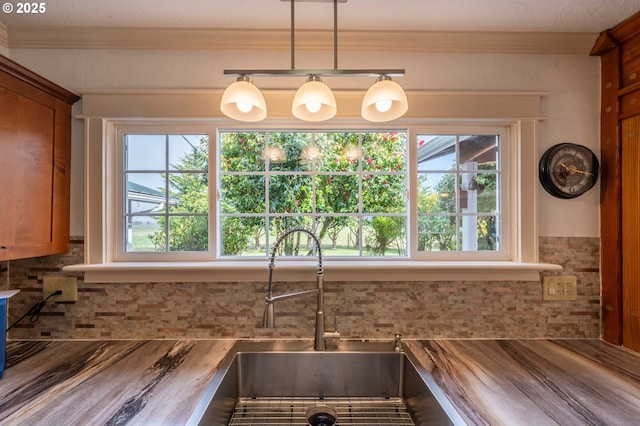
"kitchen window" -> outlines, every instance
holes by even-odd
[[[124,223],[123,247],[124,252],[152,252],[167,253],[179,251],[184,252],[208,252],[209,217],[208,174],[208,135],[196,134],[124,134],[122,144],[124,162],[123,167],[123,196],[125,200],[122,216]]]
[[[457,257],[490,259],[508,257],[508,233],[508,214],[504,214],[508,199],[507,185],[509,173],[507,165],[509,142],[507,129],[498,127],[468,127],[460,126],[448,129],[433,128],[431,132],[420,131],[415,135],[416,153],[416,184],[414,209],[417,213],[414,248],[416,257],[437,258],[453,258]]]
[[[161,133],[131,131],[126,125],[121,128],[118,152],[122,150],[121,185],[123,204],[119,215],[122,226],[117,258],[161,258],[171,260],[176,254],[213,259],[267,257],[279,235],[289,228],[302,227],[313,230],[319,237],[325,257],[442,258],[473,257],[490,260],[504,253],[502,237],[503,222],[502,205],[506,198],[500,191],[508,171],[500,161],[507,144],[503,128],[456,126],[444,133],[440,127],[431,127],[431,132],[399,130],[340,130],[318,131],[281,130],[218,130],[216,139],[204,134],[196,125],[190,133],[174,133],[160,124]],[[298,256],[310,254],[309,241],[292,238],[284,247],[284,254]],[[409,172],[417,184],[413,191],[409,191]],[[209,181],[215,183],[216,197],[210,197]],[[214,177],[209,176],[209,160],[213,163]]]
[[[302,225],[324,233],[326,279],[356,281],[404,279],[408,280],[495,279],[536,280],[540,271],[559,267],[537,262],[537,124],[540,117],[541,93],[412,93],[410,101],[414,107],[406,117],[386,127],[343,117],[321,125],[280,118],[253,126],[210,116],[217,98],[209,92],[86,93],[82,95],[85,144],[85,264],[65,266],[64,270],[85,272],[86,282],[187,281],[252,281],[264,279],[267,257],[274,238],[287,226]],[[304,256],[291,256],[278,262],[281,280],[305,280],[314,259]],[[198,245],[181,245],[171,237],[200,227]],[[404,160],[382,164],[374,155],[382,155],[385,139],[392,138],[403,147],[384,153],[385,160]],[[198,197],[188,199],[180,188],[196,183]],[[255,144],[250,154],[233,151],[249,143]],[[355,102],[350,96],[340,97],[339,103]],[[278,91],[273,100],[277,106],[283,99]],[[386,185],[394,190],[371,190]],[[282,159],[276,148],[282,148],[286,156]],[[307,247],[303,237],[299,247]],[[207,163],[194,161],[207,157]],[[252,232],[238,232],[246,227]]]

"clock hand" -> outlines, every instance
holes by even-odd
[[[574,175],[572,174],[578,173],[586,175],[593,176],[593,174],[588,172],[583,171],[576,168],[574,165],[568,166],[563,163],[559,163],[559,165],[563,167],[569,174],[570,175]]]
[[[579,170],[576,170],[577,173],[580,173],[586,175],[593,176],[593,174],[591,173]]]

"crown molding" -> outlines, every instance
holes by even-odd
[[[70,104],[74,103],[80,99],[78,95],[69,91],[26,68],[5,56],[0,55],[0,71],[17,79]]]
[[[39,27],[16,27],[8,29],[8,36],[2,37],[2,28],[0,28],[0,42],[8,40],[8,48],[51,49],[125,49],[148,50],[231,50],[235,51],[290,50],[290,30],[255,29],[251,30],[230,29],[174,28]],[[388,31],[387,31],[345,30],[339,32],[339,51],[441,52],[452,53],[516,53],[588,55],[598,37],[598,33],[487,32]],[[296,50],[317,51],[333,49],[332,30],[296,30]]]

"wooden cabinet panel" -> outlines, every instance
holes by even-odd
[[[0,180],[3,184],[4,189],[0,195],[0,203],[3,207],[4,220],[14,223],[13,227],[3,226],[0,232],[0,240],[5,245],[14,246],[18,244],[38,244],[43,235],[51,235],[53,147],[53,121],[54,113],[52,109],[10,91],[5,91],[0,98],[0,111],[4,111],[0,117]]]
[[[620,114],[621,118],[631,117],[636,115],[640,115],[640,85],[638,85],[637,90],[625,94],[620,97]]]
[[[636,351],[640,351],[640,215],[640,169],[638,165],[640,161],[640,115],[622,121],[622,189],[623,193],[622,204],[622,302],[623,345]]]
[[[622,46],[621,59],[621,72],[622,88],[623,88],[640,83],[640,34],[638,34],[624,42]]]
[[[619,114],[619,102],[618,97],[619,75],[617,71],[618,55],[617,49],[606,52],[601,56],[602,70],[601,97],[602,101],[601,116],[601,148],[600,152],[601,174],[600,184],[601,204],[601,256],[601,268],[602,292],[601,296],[602,310],[602,337],[609,342],[617,344],[622,344],[621,319],[621,290],[620,286],[622,270],[621,253],[621,219],[620,208],[622,196],[621,190],[620,163],[620,144],[618,118]]]
[[[640,216],[640,173],[636,170],[640,161],[640,141],[636,135],[640,127],[640,11],[613,28],[602,32],[595,43],[591,53],[601,57],[602,74],[601,136],[601,264],[603,337],[607,342],[629,346],[640,352],[640,327],[638,321],[640,286]]]
[[[0,261],[60,253],[68,250],[69,228],[70,144],[71,105],[79,97],[58,87],[3,57],[0,57],[0,187]]]

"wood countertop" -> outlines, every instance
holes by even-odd
[[[218,366],[235,341],[224,340],[172,341],[159,340],[143,341],[72,341],[7,342],[7,366],[4,377],[0,382],[0,425],[122,425],[126,423],[148,425],[180,425],[186,422]]]
[[[640,354],[597,340],[423,340],[406,343],[410,350],[419,355],[421,361],[464,419],[471,425],[627,425],[640,425]]]
[[[72,341],[9,341],[7,347],[7,364],[4,376],[0,381],[0,424],[59,425],[133,424],[148,425],[180,425],[186,422],[220,363],[236,341],[230,340]],[[464,419],[471,425],[542,425],[549,424],[572,425],[625,425],[640,424],[640,355],[598,340],[406,340],[405,345],[429,371]]]

